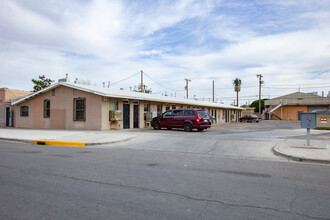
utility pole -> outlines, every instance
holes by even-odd
[[[213,81],[213,97],[212,95],[213,99],[212,98],[214,104],[215,101],[214,96],[214,79]]]
[[[189,79],[185,79],[186,81],[186,99],[188,99],[188,82],[192,81]]]
[[[263,76],[261,74],[257,74],[257,76],[259,79],[259,117],[261,117],[261,88],[262,80],[261,80]]]
[[[141,91],[143,94],[143,70],[141,70]]]

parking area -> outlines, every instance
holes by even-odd
[[[19,141],[34,143],[33,140],[44,140],[72,142],[82,142],[86,143],[86,148],[103,148],[107,149],[120,148],[153,151],[173,152],[184,154],[194,154],[212,156],[253,158],[282,160],[284,159],[274,155],[273,150],[274,147],[285,142],[290,139],[290,143],[297,141],[302,142],[306,135],[306,129],[301,129],[300,124],[295,121],[262,121],[258,123],[236,123],[220,124],[201,132],[194,130],[188,133],[182,129],[168,129],[155,130],[151,128],[147,129],[128,129],[117,131],[59,130],[51,130],[43,129],[39,130],[33,129],[0,129],[0,139],[4,140]],[[324,141],[325,146],[330,144],[330,132],[326,130],[311,130],[311,140]]]
[[[133,133],[137,136],[130,141],[116,144],[107,147],[119,147],[124,148],[145,150],[158,151],[175,152],[185,154],[190,154],[211,155],[225,157],[235,157],[254,158],[270,160],[286,160],[274,155],[272,148],[278,144],[283,142],[289,138],[299,137],[303,138],[306,133],[306,129],[301,129],[299,123],[290,121],[262,121],[259,123],[239,123],[222,124],[211,128],[201,132],[195,130],[191,132],[186,132],[182,129],[174,129],[170,130],[164,129],[159,130],[147,129],[124,131]],[[312,130],[312,138],[320,139],[320,134],[330,133],[328,131]]]
[[[253,134],[255,132],[266,131],[270,132],[276,130],[292,130],[300,129],[300,124],[295,121],[262,121],[258,123],[235,122],[231,123],[213,124],[211,128],[203,131],[199,132],[195,129],[191,132],[186,132],[182,129],[176,129],[174,128],[170,130],[163,128],[160,130],[155,130],[151,128],[145,129],[137,129],[125,130],[125,132],[139,132],[156,134],[159,133],[169,133],[173,135],[178,135],[176,134],[184,135],[185,132],[187,136],[188,135],[197,134],[202,136],[205,135],[213,135],[230,134],[249,133]]]

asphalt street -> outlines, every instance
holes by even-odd
[[[300,135],[303,131],[294,124],[245,124],[216,128],[203,132],[185,132],[178,130],[143,131],[139,130],[130,131],[137,133],[138,137],[126,142],[102,146],[76,147],[45,146],[1,141],[0,148],[0,219],[209,219],[330,219],[330,170],[328,165],[302,163],[294,162],[273,155],[271,151],[272,146],[285,138]]]

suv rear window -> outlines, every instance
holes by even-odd
[[[184,112],[184,116],[195,116],[195,114],[193,110],[185,110]]]
[[[206,111],[204,110],[197,110],[198,116],[199,117],[208,117],[208,115]]]

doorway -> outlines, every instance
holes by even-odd
[[[8,127],[12,125],[11,120],[11,112],[9,107],[6,107],[6,127]]]
[[[130,104],[128,103],[123,103],[123,128],[126,129],[130,128]]]
[[[134,103],[133,119],[133,128],[139,128],[139,105],[138,103]]]

